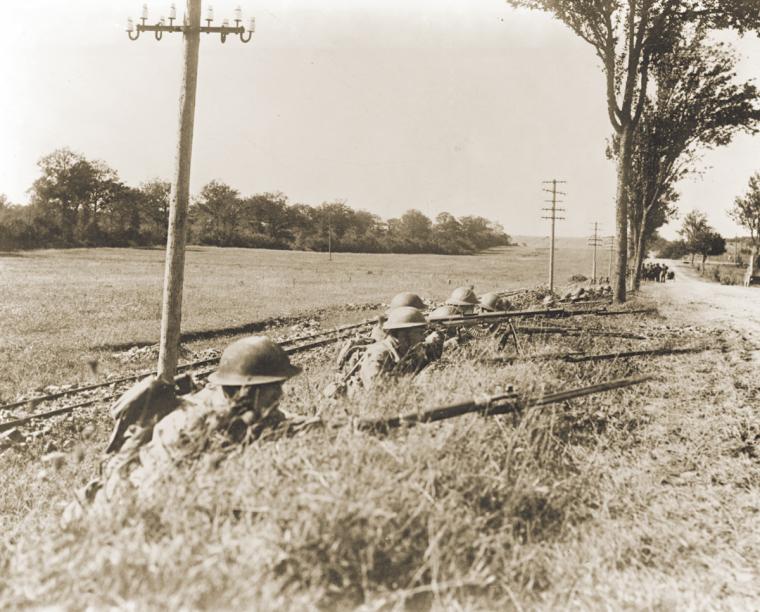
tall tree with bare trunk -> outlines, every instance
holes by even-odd
[[[630,257],[632,261],[631,289],[638,288],[647,245],[656,230],[675,215],[678,196],[676,185],[686,175],[698,172],[701,150],[728,145],[736,133],[742,131],[754,133],[760,120],[760,95],[752,82],[736,83],[734,70],[738,59],[729,44],[708,42],[706,29],[700,28],[686,28],[671,47],[671,51],[654,59],[652,69],[653,87],[641,121],[634,135],[629,200]]]

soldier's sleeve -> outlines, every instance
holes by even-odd
[[[126,431],[133,425],[141,427],[151,426],[161,418],[173,410],[176,405],[174,386],[154,377],[149,377],[137,383],[120,397],[110,410],[115,422],[106,450],[106,454],[116,452],[124,445]]]
[[[372,387],[378,376],[388,369],[388,367],[391,362],[390,353],[379,343],[369,347],[363,357],[359,369],[358,375],[364,387],[368,389]]]

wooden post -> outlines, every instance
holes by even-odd
[[[548,216],[542,217],[551,221],[549,262],[549,291],[553,294],[554,288],[554,267],[555,245],[555,226],[556,220],[565,218],[556,216],[558,212],[564,212],[563,208],[557,208],[557,195],[565,195],[564,192],[557,192],[557,184],[566,182],[555,180],[543,182],[552,185],[551,189],[544,189],[544,191],[552,194],[552,198],[549,202],[551,203],[551,208],[543,208],[543,210],[549,212]]]
[[[179,134],[174,179],[171,197],[166,253],[158,370],[159,377],[170,384],[173,380],[177,367],[181,322],[185,251],[194,118],[196,94],[201,14],[201,0],[186,0],[187,30],[183,35],[184,58],[180,100]]]
[[[552,200],[551,225],[550,250],[549,257],[549,290],[552,294],[554,290],[554,261],[555,239],[556,206],[556,180],[553,181]]]

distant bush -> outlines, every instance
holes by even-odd
[[[581,274],[575,274],[571,276],[569,280],[572,282],[584,282],[588,281],[588,277],[585,276]]]

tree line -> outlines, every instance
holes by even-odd
[[[385,220],[370,212],[352,209],[345,201],[326,202],[316,206],[289,202],[287,196],[278,192],[242,196],[239,191],[221,181],[211,181],[193,198],[189,211],[189,242],[197,244],[261,248],[327,251],[468,254],[496,246],[511,245],[511,240],[500,224],[475,215],[457,217],[447,212],[439,213],[433,221],[419,210],[409,210],[399,217]],[[31,186],[29,205],[13,205],[0,194],[0,250],[108,246],[148,246],[165,244],[170,200],[170,183],[155,179],[133,188],[121,181],[116,171],[101,161],[94,161],[63,147],[39,159],[40,175]]]

